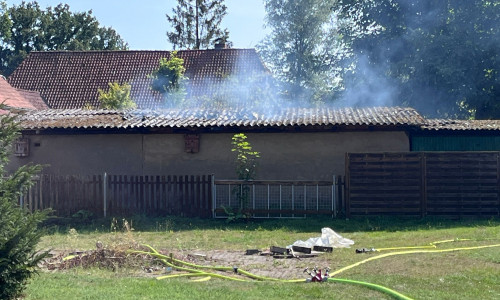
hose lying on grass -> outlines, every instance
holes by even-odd
[[[292,283],[306,282],[304,279],[282,279],[260,276],[234,267],[214,266],[204,266],[191,263],[176,259],[171,254],[168,256],[161,254],[152,247],[148,245],[143,245],[151,251],[130,250],[129,253],[144,254],[150,255],[158,259],[167,266],[180,271],[184,271],[189,273],[175,274],[157,277],[158,280],[171,278],[186,277],[203,277],[193,281],[205,281],[214,278],[226,279],[235,281],[246,282],[251,280],[204,271],[206,270],[223,271],[227,271],[236,273],[258,281],[270,281]],[[452,242],[470,241],[470,239],[455,239],[453,240],[446,240],[433,242],[426,246],[398,247],[377,249],[376,251],[380,251],[402,249],[420,249],[414,250],[392,252],[371,257],[329,273],[328,282],[334,282],[354,284],[364,286],[387,294],[396,299],[402,299],[406,300],[412,299],[392,289],[379,285],[371,283],[353,280],[337,278],[332,277],[353,268],[368,262],[386,257],[399,255],[423,253],[439,253],[472,250],[496,247],[500,247],[500,244],[466,247],[447,249],[426,249],[429,248],[437,248],[437,245]]]
[[[201,277],[203,278],[193,281],[205,281],[212,278],[217,278],[243,282],[248,282],[252,280],[239,278],[231,276],[222,275],[217,273],[202,271],[198,269],[208,269],[220,271],[232,271],[237,274],[240,274],[259,281],[269,281],[291,283],[305,282],[305,279],[296,279],[288,280],[261,276],[242,270],[238,268],[217,266],[206,266],[198,265],[173,258],[173,255],[167,256],[161,254],[149,245],[143,245],[148,248],[152,252],[133,250],[129,251],[130,253],[143,254],[148,254],[157,258],[167,266],[180,271],[186,271],[190,273],[175,274],[157,277],[157,280],[184,277]],[[328,278],[329,282],[349,283],[364,286],[387,294],[396,299],[411,300],[411,298],[389,288],[379,285],[366,282],[336,278]],[[187,268],[174,264],[174,262],[181,265],[193,267],[191,268]]]
[[[467,250],[474,250],[479,249],[496,247],[500,247],[500,244],[495,244],[493,245],[489,245],[469,247],[455,248],[450,249],[432,250],[412,250],[406,251],[392,252],[371,257],[353,264],[340,269],[330,273],[330,276],[334,276],[339,274],[345,271],[371,261],[382,258],[392,256],[408,254],[429,253],[434,253],[453,252]]]

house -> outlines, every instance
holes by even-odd
[[[3,76],[0,76],[0,103],[3,103],[9,111],[13,112],[17,112],[29,110],[35,110],[44,109],[48,108],[38,92],[19,89],[12,87],[6,80]]]
[[[131,97],[140,109],[152,109],[162,106],[163,99],[160,93],[151,89],[152,79],[148,76],[159,67],[160,58],[171,58],[172,52],[168,51],[53,51],[37,52],[31,52],[22,63],[9,77],[9,83],[16,88],[37,91],[46,100],[49,107],[55,109],[79,109],[85,107],[98,108],[100,104],[98,98],[98,89],[107,90],[110,82],[127,83],[131,85]],[[181,50],[177,52],[177,57],[184,59],[185,76],[189,78],[186,88],[187,98],[210,96],[221,92],[221,87],[227,88],[226,82],[231,79],[235,82],[246,80],[253,77],[268,73],[254,49],[210,49],[206,50]]]
[[[231,138],[236,133],[245,132],[254,150],[261,153],[256,179],[279,180],[331,180],[333,175],[344,175],[345,152],[401,152],[410,150],[408,133],[424,124],[425,120],[414,109],[394,107],[376,107],[372,108],[291,108],[265,114],[242,110],[209,111],[205,110],[140,110],[118,111],[73,109],[69,110],[49,110],[30,112],[22,116],[21,122],[23,137],[29,140],[30,151],[27,156],[14,158],[11,162],[12,169],[29,162],[47,165],[43,172],[54,174],[121,174],[125,175],[192,174],[213,174],[220,179],[236,179],[235,166],[235,153],[231,151]]]
[[[56,51],[52,52],[32,52],[8,79],[13,87],[38,91],[52,109],[41,112],[25,114],[22,121],[23,135],[30,142],[29,155],[16,157],[12,165],[19,165],[29,161],[46,164],[45,172],[56,174],[101,174],[105,172],[116,174],[215,174],[219,178],[235,178],[234,154],[231,150],[231,138],[234,133],[244,132],[254,147],[261,155],[258,177],[262,179],[306,179],[331,180],[333,175],[344,174],[344,154],[350,151],[409,151],[410,147],[408,136],[410,129],[423,123],[424,119],[414,109],[402,108],[297,108],[289,109],[279,108],[251,110],[244,106],[223,110],[200,109],[178,110],[162,110],[162,95],[150,88],[152,80],[148,77],[159,65],[160,59],[172,57],[170,51]],[[254,49],[179,50],[176,55],[184,60],[185,74],[189,79],[186,89],[187,97],[210,97],[229,87],[224,83],[235,78],[234,83],[248,82],[253,77],[268,76],[268,72]],[[98,89],[106,89],[109,82],[131,83],[131,96],[138,106],[138,110],[126,111],[82,110],[83,107],[99,107]]]

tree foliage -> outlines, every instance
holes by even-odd
[[[168,41],[173,44],[174,49],[198,49],[207,48],[214,44],[215,40],[220,39],[227,42],[229,35],[228,29],[221,29],[221,22],[223,18],[227,13],[227,8],[224,3],[224,0],[177,0],[177,6],[172,9],[172,14],[166,14],[167,19],[171,26],[171,31],[167,32]]]
[[[374,106],[400,105],[414,107],[427,116],[436,117],[451,117],[500,118],[500,101],[499,56],[500,42],[499,33],[500,1],[480,0],[445,0],[441,1],[425,0],[347,0],[327,1],[305,0],[265,0],[267,23],[272,32],[258,48],[265,61],[281,81],[285,83],[283,91],[296,102],[301,98],[322,102],[326,99],[341,100],[341,104],[351,106],[369,105]]]
[[[172,51],[169,58],[164,58],[160,59],[159,65],[158,69],[154,70],[150,76],[152,80],[151,88],[154,90],[159,92],[164,95],[166,106],[179,105],[184,101],[186,93],[185,86],[186,82],[188,79],[184,74],[186,70],[184,66],[184,60],[178,57],[176,51]]]
[[[38,262],[46,256],[47,252],[36,252],[36,246],[41,236],[41,232],[38,228],[39,223],[45,219],[47,212],[37,212],[31,213],[20,207],[17,203],[21,194],[25,193],[32,182],[31,177],[40,171],[41,167],[37,165],[25,165],[12,174],[7,174],[5,169],[12,147],[12,143],[18,135],[18,127],[15,123],[14,118],[8,115],[2,115],[0,119],[0,222],[0,299],[14,299],[20,295],[27,281],[36,270]]]
[[[498,74],[500,67],[499,51],[500,47],[499,31],[500,1],[478,0],[445,0],[441,1],[423,0],[410,1],[402,0],[386,0],[368,1],[340,0],[334,6],[340,20],[356,26],[342,26],[342,34],[355,55],[357,66],[349,79],[346,96],[370,86],[370,81],[386,90],[390,88],[395,104],[415,107],[428,116],[453,117],[500,118],[500,80]],[[383,29],[374,34],[360,36],[359,32],[371,26],[379,26]]]
[[[127,83],[123,83],[121,86],[117,81],[112,83],[108,83],[108,91],[97,89],[99,94],[98,99],[101,103],[100,107],[104,109],[122,109],[135,108],[136,106],[135,102],[131,99],[130,95],[131,91],[131,85]]]
[[[24,2],[8,7],[3,0],[0,4],[0,73],[6,76],[10,75],[13,71],[31,51],[64,50],[108,50],[127,49],[127,45],[114,29],[102,27],[93,15],[91,10],[87,12],[71,12],[68,4],[60,4],[55,7],[49,7],[45,10],[41,9],[37,2]]]
[[[153,79],[152,85],[152,89],[161,93],[172,92],[179,90],[182,86],[186,78],[185,79],[184,72],[185,74],[184,60],[178,57],[176,51],[172,51],[169,59],[165,58],[161,58],[160,60],[158,69],[154,70],[150,77]]]
[[[331,97],[338,86],[338,82],[340,69],[338,63],[342,57],[342,43],[333,22],[331,8],[335,0],[265,0],[266,18],[266,26],[271,27],[271,32],[258,47],[259,52],[274,74],[284,83],[283,90],[286,95],[295,101],[302,99],[322,102]]]

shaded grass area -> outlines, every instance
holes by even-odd
[[[126,219],[136,231],[180,231],[198,229],[234,229],[257,230],[262,229],[266,230],[285,229],[296,233],[305,232],[314,232],[323,227],[328,226],[340,232],[379,231],[396,231],[430,229],[446,229],[458,227],[483,226],[499,226],[500,218],[480,219],[463,219],[459,220],[436,218],[431,217],[423,218],[373,217],[356,217],[349,219],[335,219],[325,216],[315,216],[306,218],[286,219],[254,219],[247,221],[242,220],[228,224],[225,219],[209,219],[187,218],[172,216],[157,218],[140,215],[136,215],[131,217],[101,218],[51,218],[45,222],[45,226],[50,233],[65,231],[71,227],[83,232],[110,231],[113,219],[121,220]]]
[[[435,241],[459,238],[471,238],[475,241],[452,242],[440,245],[439,249],[495,244],[500,244],[500,219],[478,220],[403,219],[393,218],[360,218],[348,220],[335,220],[327,218],[288,220],[259,220],[246,223],[227,224],[222,220],[203,220],[173,217],[154,219],[137,216],[125,220],[134,230],[123,230],[124,220],[100,219],[83,222],[65,223],[60,221],[48,225],[48,234],[43,237],[39,247],[63,250],[94,249],[97,240],[111,246],[147,243],[158,249],[177,251],[222,249],[243,251],[250,248],[265,249],[272,245],[285,246],[297,240],[319,236],[322,227],[330,227],[343,236],[356,241],[354,247],[376,248],[426,245]],[[68,299],[68,295],[75,299],[270,299],[308,298],[327,299],[388,299],[384,294],[361,287],[337,283],[315,284],[293,284],[261,282],[237,283],[214,279],[207,282],[193,282],[186,278],[161,281],[146,276],[137,269],[125,268],[114,271],[91,268],[78,268],[69,270],[53,272],[43,272],[32,281],[26,292],[26,299]],[[500,299],[500,247],[458,252],[401,255],[376,260],[346,271],[337,277],[370,282],[387,286],[415,299]],[[352,249],[337,249],[325,255],[331,269],[336,270],[377,254],[355,254]]]
[[[130,218],[115,219],[75,220],[53,220],[46,226],[47,233],[40,243],[40,248],[67,249],[77,249],[82,250],[94,248],[97,240],[113,244],[124,238],[115,234],[122,231],[125,222],[132,230],[127,237],[131,240],[154,245],[158,248],[197,249],[197,248],[209,250],[215,249],[242,250],[250,248],[264,248],[272,245],[281,246],[289,245],[295,241],[320,236],[322,227],[329,227],[346,237],[355,240],[357,247],[389,247],[414,245],[418,243],[426,244],[437,240],[459,238],[473,238],[477,239],[500,238],[500,219],[476,220],[405,219],[383,217],[373,218],[357,218],[349,220],[326,218],[314,218],[285,220],[254,220],[253,221],[227,224],[223,219],[209,220],[174,217],[160,218],[148,218],[141,215]]]

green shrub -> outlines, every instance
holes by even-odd
[[[8,175],[5,170],[12,147],[12,143],[18,134],[18,127],[11,115],[2,115],[0,119],[0,299],[14,299],[21,294],[29,278],[36,271],[37,263],[46,256],[47,252],[36,252],[36,246],[42,234],[38,227],[41,222],[46,218],[47,211],[31,213],[18,205],[18,200],[21,194],[25,192],[32,182],[31,177],[42,169],[37,165],[25,165],[12,174]]]
[[[153,80],[151,85],[152,89],[161,93],[167,93],[176,92],[181,89],[186,78],[184,75],[185,71],[184,62],[185,61],[177,56],[177,51],[172,51],[170,59],[165,58],[161,58],[160,60],[158,69],[154,70],[150,76]]]
[[[152,72],[148,77],[152,79],[151,86],[152,90],[156,91],[163,95],[164,107],[179,107],[183,105],[186,99],[186,83],[188,79],[185,75],[184,59],[178,57],[176,51],[172,51],[169,59],[165,58],[161,58],[159,62],[159,67]]]
[[[108,83],[109,91],[98,89],[99,96],[98,98],[101,104],[101,108],[106,109],[127,109],[136,108],[136,105],[131,98],[130,94],[131,92],[131,85],[124,82],[121,86],[117,81],[112,83]]]

